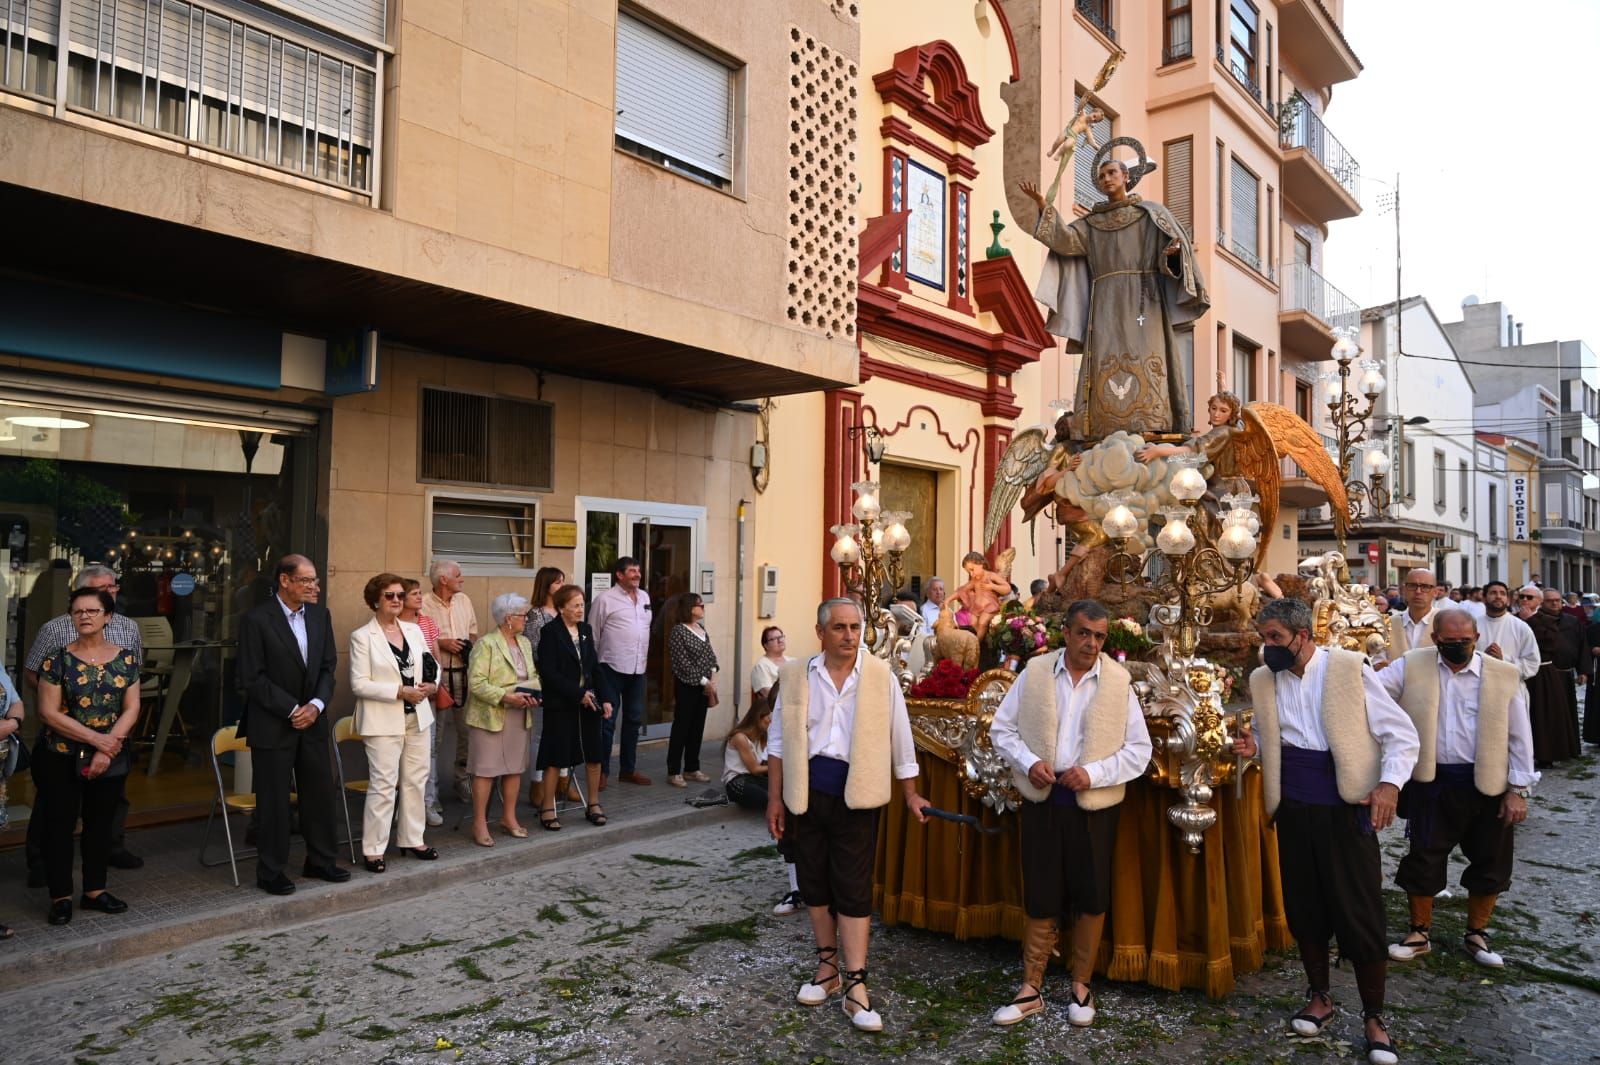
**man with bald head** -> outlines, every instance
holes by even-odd
[[[1415,647],[1426,646],[1431,642],[1432,620],[1440,602],[1434,598],[1439,584],[1430,569],[1414,568],[1406,573],[1401,588],[1406,608],[1391,613],[1387,627],[1388,645],[1386,662],[1375,663],[1374,668],[1381,669],[1389,661],[1393,661]]]
[[[1440,611],[1434,619],[1433,646],[1410,651],[1381,673],[1380,682],[1411,718],[1420,738],[1420,754],[1410,780],[1402,789],[1398,813],[1409,821],[1410,849],[1397,868],[1396,883],[1409,894],[1410,931],[1388,950],[1391,960],[1408,961],[1431,950],[1431,925],[1434,897],[1446,887],[1449,855],[1458,845],[1469,862],[1459,881],[1469,894],[1463,949],[1480,965],[1500,969],[1504,960],[1489,947],[1488,926],[1498,895],[1510,887],[1515,826],[1528,817],[1527,794],[1540,777],[1533,764],[1532,730],[1517,668],[1477,651],[1479,634],[1475,618],[1463,610]]]

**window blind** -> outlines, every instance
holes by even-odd
[[[1247,255],[1253,266],[1259,265],[1259,221],[1258,217],[1259,181],[1237,158],[1233,156],[1230,177],[1232,239],[1235,250]]]
[[[732,180],[732,72],[720,61],[693,48],[640,19],[622,12],[617,21],[616,134],[666,157],[727,180]]]
[[[1186,229],[1192,241],[1194,232],[1193,222],[1192,137],[1169,142],[1165,146],[1164,202],[1175,218]]]

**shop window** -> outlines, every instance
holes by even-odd
[[[538,508],[537,503],[494,498],[436,495],[431,498],[430,560],[444,558],[455,560],[470,571],[484,568],[530,570],[536,567]]]
[[[424,387],[422,391],[419,433],[419,479],[423,481],[548,491],[553,488],[553,406],[542,402]]]

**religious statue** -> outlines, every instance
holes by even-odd
[[[1046,328],[1068,340],[1067,351],[1083,353],[1074,405],[1081,436],[1098,439],[1119,430],[1137,433],[1185,433],[1191,425],[1185,382],[1189,374],[1175,336],[1175,327],[1196,321],[1209,308],[1209,299],[1187,233],[1164,206],[1129,193],[1153,167],[1138,142],[1122,136],[1101,147],[1095,158],[1096,183],[1107,198],[1085,217],[1066,222],[1035,184],[1025,181],[1019,186],[1040,211],[1031,232],[1051,250],[1036,296],[1052,310]],[[1132,169],[1109,153],[1121,144],[1137,148],[1140,163]]]
[[[1056,490],[1063,476],[1076,472],[1083,460],[1084,442],[1073,435],[1073,412],[1068,408],[1059,415],[1053,427],[1053,436],[1048,437],[1043,426],[1032,426],[1018,433],[1002,456],[996,474],[985,522],[984,543],[992,546],[1011,509],[1020,499],[1025,522],[1031,524],[1040,513],[1053,505],[1054,521],[1068,530],[1074,543],[1061,577],[1094,547],[1107,541],[1099,523],[1080,506]],[[1067,405],[1058,400],[1051,405],[1059,410]]]
[[[972,616],[973,630],[981,643],[986,635],[990,623],[1001,611],[1001,597],[1011,594],[1009,571],[1015,555],[1015,548],[1008,548],[1000,554],[1000,571],[989,571],[986,557],[977,551],[970,552],[963,558],[962,567],[968,576],[968,582],[950,594],[950,598],[957,599]]]

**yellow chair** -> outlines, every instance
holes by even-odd
[[[210,809],[200,851],[200,863],[207,868],[223,864],[223,859],[208,860],[206,856],[213,822],[220,811],[228,849],[227,861],[231,866],[234,886],[239,886],[237,860],[254,858],[258,852],[253,848],[234,850],[228,813],[254,814],[257,805],[255,793],[229,793],[222,778],[220,756],[230,753],[248,752],[247,740],[237,735],[237,725],[218,729],[212,736],[210,758],[217,791]],[[290,803],[297,803],[297,793],[291,790]]]
[[[364,739],[356,729],[353,714],[336,720],[334,732],[334,752],[346,825],[346,841],[349,845],[352,865],[356,860],[355,839],[348,804],[349,796],[353,793],[364,798],[369,789],[369,779],[346,780],[340,746],[347,742],[359,743]]]

